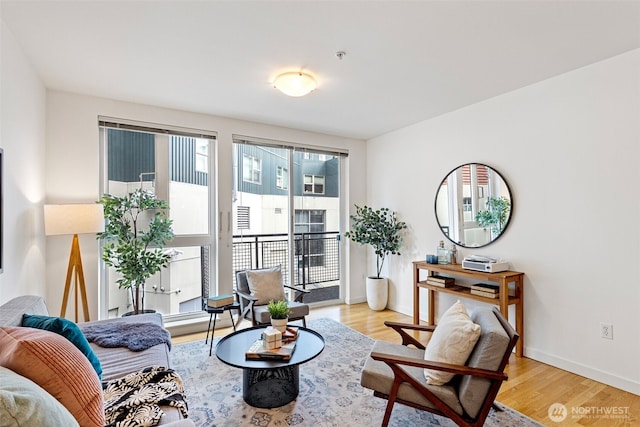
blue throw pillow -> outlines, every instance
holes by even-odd
[[[96,372],[101,381],[102,379],[102,368],[99,360],[93,351],[88,341],[78,326],[73,322],[64,318],[36,315],[23,314],[22,326],[35,328],[45,330],[56,333],[66,338],[78,348],[87,358]]]

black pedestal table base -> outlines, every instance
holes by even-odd
[[[299,391],[299,368],[296,364],[295,366],[288,366],[275,369],[253,369],[245,368],[243,371],[243,397],[246,403],[254,407],[265,408],[274,408],[284,406],[297,398]]]

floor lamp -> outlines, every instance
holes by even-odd
[[[75,316],[75,322],[78,323],[78,295],[82,298],[84,321],[90,321],[86,290],[78,234],[98,233],[104,231],[104,224],[103,205],[95,203],[88,204],[44,205],[45,235],[73,235],[64,291],[61,313],[61,317],[65,317],[73,276],[74,282]]]

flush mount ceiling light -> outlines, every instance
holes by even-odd
[[[316,80],[309,74],[301,72],[287,72],[281,74],[276,77],[273,83],[275,88],[279,89],[280,91],[289,96],[296,97],[304,96],[314,90],[317,86]]]

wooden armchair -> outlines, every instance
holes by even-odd
[[[310,291],[297,287],[284,284],[281,279],[270,284],[265,285],[272,288],[263,292],[259,292],[260,297],[256,296],[256,292],[252,293],[249,285],[248,272],[254,273],[265,272],[266,275],[276,271],[279,278],[279,268],[273,268],[275,269],[251,270],[240,271],[236,273],[236,292],[240,305],[241,316],[246,319],[251,321],[253,326],[265,324],[269,324],[271,320],[267,307],[269,299],[284,299],[284,288],[290,289],[293,293],[294,300],[289,302],[289,306],[291,310],[289,317],[289,321],[293,321],[302,320],[303,326],[306,326],[306,320],[305,316],[309,314],[309,305],[303,302],[304,295],[310,293]]]
[[[480,336],[465,365],[457,365],[424,360],[425,346],[406,331],[410,330],[433,331],[436,326],[429,326],[384,322],[402,336],[402,345],[380,341],[376,342],[362,372],[361,381],[362,386],[374,390],[375,396],[388,400],[382,426],[388,425],[394,404],[399,403],[450,418],[459,426],[483,426],[503,381],[508,380],[504,370],[519,336],[495,306],[493,310],[481,309],[475,311],[470,318],[481,327]],[[424,373],[424,368],[433,370],[454,373],[454,379],[443,385],[428,385]]]

